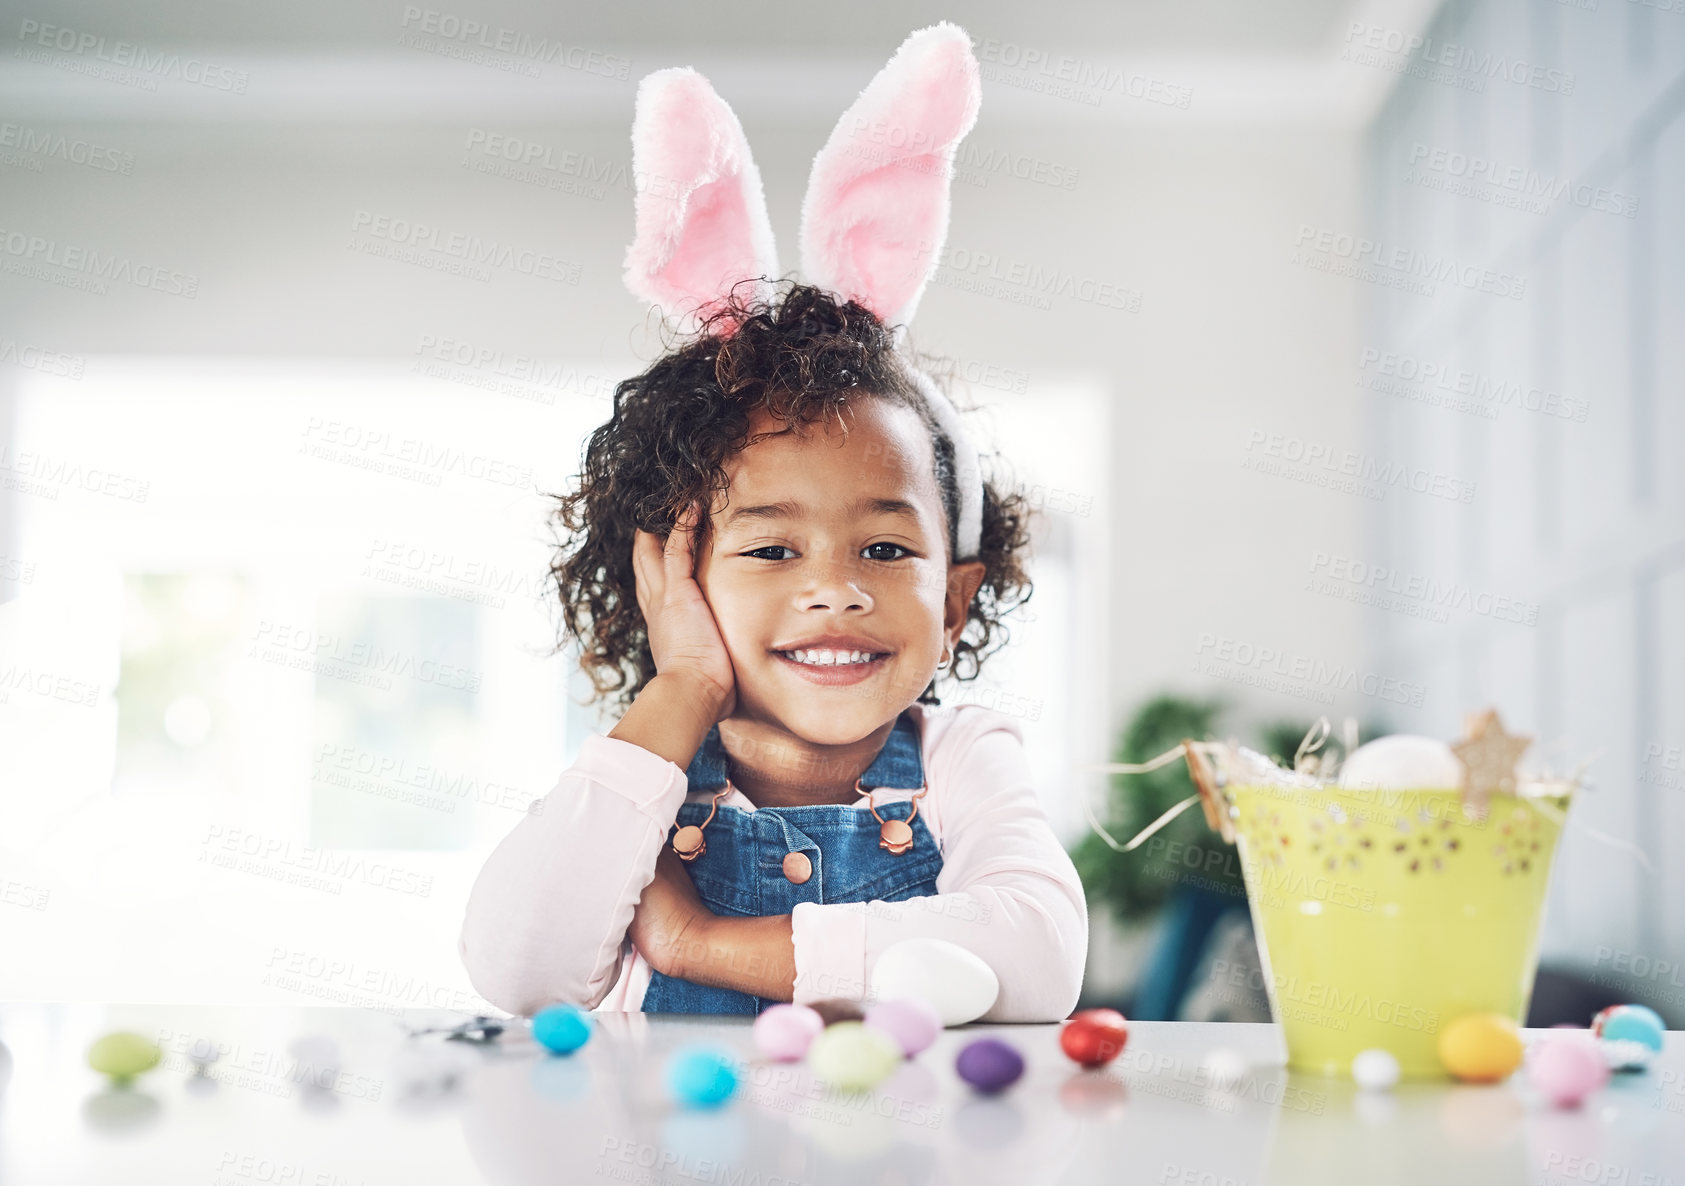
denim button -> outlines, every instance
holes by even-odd
[[[791,883],[799,885],[808,881],[812,874],[812,862],[804,853],[797,851],[786,853],[782,863],[782,868],[784,875]]]

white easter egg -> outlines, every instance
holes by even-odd
[[[1399,1081],[1401,1069],[1396,1057],[1384,1049],[1372,1048],[1361,1052],[1352,1060],[1351,1075],[1359,1088],[1370,1091],[1382,1091],[1390,1089]]]
[[[994,1005],[999,993],[999,979],[986,962],[965,948],[948,941],[926,937],[907,939],[888,946],[878,958],[871,975],[872,1000],[884,1000],[905,997],[922,998],[935,1008],[945,1028],[974,1021]]]
[[[1462,765],[1448,744],[1436,739],[1408,734],[1398,734],[1379,738],[1360,746],[1347,757],[1340,770],[1339,783],[1342,788],[1387,790],[1446,789],[1459,787],[1462,777]]]

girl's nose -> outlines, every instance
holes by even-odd
[[[858,579],[843,566],[831,565],[817,569],[812,580],[805,582],[799,597],[802,609],[870,610],[875,602]]]

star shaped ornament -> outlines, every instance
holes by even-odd
[[[1486,709],[1465,718],[1465,739],[1452,743],[1451,748],[1463,766],[1462,796],[1465,807],[1474,818],[1484,819],[1488,812],[1491,793],[1514,793],[1516,763],[1532,742],[1531,736],[1507,734],[1495,709]]]

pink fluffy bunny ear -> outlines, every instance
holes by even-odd
[[[953,23],[942,22],[911,34],[843,116],[814,162],[802,210],[801,245],[803,273],[809,282],[858,301],[889,325],[910,320],[938,261],[948,229],[952,159],[958,143],[975,124],[981,100],[979,70],[966,33]]]
[[[700,73],[683,67],[659,70],[641,79],[636,99],[632,134],[634,174],[639,187],[635,199],[635,236],[625,256],[625,283],[634,295],[654,305],[685,328],[694,328],[737,282],[758,277],[777,277],[776,251],[759,174],[737,116]]]

